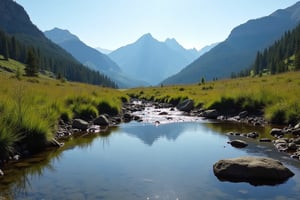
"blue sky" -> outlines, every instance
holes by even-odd
[[[276,10],[285,8],[290,6],[297,2],[297,0],[84,0],[16,0],[16,2],[23,6],[29,15],[33,23],[39,27],[42,31],[49,30],[55,27],[67,29],[76,35],[84,42],[90,46],[95,47],[100,47],[112,50],[133,42],[146,33],[150,33],[157,39],[162,41],[168,38],[174,38],[186,48],[201,48],[206,45],[225,40],[228,36],[233,28],[251,19],[259,18],[270,14]]]

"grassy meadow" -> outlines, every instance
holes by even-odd
[[[27,144],[26,148],[32,151],[39,150],[44,147],[46,143],[52,139],[57,128],[58,120],[61,119],[68,121],[76,117],[89,120],[103,113],[116,114],[121,110],[122,102],[128,100],[128,96],[118,90],[85,84],[64,81],[52,79],[42,76],[36,78],[21,76],[17,78],[18,73],[24,74],[24,67],[22,64],[12,60],[8,61],[1,60],[0,65],[14,70],[15,72],[8,72],[0,69],[0,158],[4,158],[15,151],[17,144]]]
[[[196,106],[207,109],[211,109],[215,108],[221,111],[229,112],[233,110],[237,112],[239,111],[246,110],[251,113],[263,113],[266,119],[274,123],[297,123],[300,119],[300,72],[291,72],[282,74],[270,76],[252,77],[233,79],[215,81],[190,85],[165,86],[144,88],[137,88],[126,91],[129,96],[151,100],[176,104],[180,101],[187,98],[194,100]]]
[[[246,110],[251,113],[256,114],[260,113],[271,122],[279,124],[294,124],[300,121],[300,72],[292,72],[271,76],[251,77],[236,79],[221,80],[191,85],[182,85],[127,89],[121,90],[105,88],[96,86],[53,79],[45,75],[41,75],[35,78],[22,76],[24,73],[24,65],[12,60],[6,61],[0,58],[0,160],[7,157],[13,153],[18,151],[18,147],[26,145],[25,148],[34,151],[42,149],[49,141],[53,139],[59,120],[69,121],[74,118],[81,118],[86,120],[90,120],[100,114],[105,113],[113,115],[118,114],[121,110],[122,102],[128,101],[130,97],[141,98],[154,101],[171,103],[175,106],[181,101],[188,98],[194,100],[196,107],[208,109],[215,109],[222,111],[226,114],[234,113]],[[9,68],[12,72],[7,71]]]

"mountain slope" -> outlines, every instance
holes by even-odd
[[[300,1],[298,3],[284,10],[278,10],[269,16],[249,21],[233,29],[228,38],[223,42],[219,44],[213,49],[196,60],[181,71],[165,80],[162,84],[171,84],[194,83],[200,81],[201,77],[205,77],[206,80],[211,80],[214,78],[218,78],[229,77],[232,72],[238,72],[249,67],[254,59],[257,52],[269,46],[282,36],[284,32],[293,28],[299,23],[300,15]]]
[[[114,87],[116,83],[114,83],[105,76],[88,68],[84,66],[76,60],[68,53],[57,45],[53,43],[48,39],[44,35],[30,20],[30,19],[24,8],[12,0],[1,0],[0,3],[1,18],[0,19],[0,29],[6,33],[10,37],[12,37],[22,44],[23,49],[21,50],[24,52],[30,48],[34,48],[41,70],[47,70],[52,72],[55,74],[60,74],[69,80],[103,85],[105,86]]]
[[[43,33],[51,40],[60,46],[68,52],[80,62],[94,70],[99,71],[110,77],[112,79],[117,83],[119,87],[123,88],[146,85],[146,83],[139,81],[131,79],[124,73],[122,71],[117,64],[108,57],[108,56],[101,53],[97,50],[84,44],[78,37],[72,34],[67,30],[58,29],[57,27],[53,29]]]
[[[174,39],[168,40],[165,42],[160,42],[152,37],[150,33],[144,35],[135,42],[126,46],[120,48],[116,50],[109,54],[109,57],[113,59],[121,68],[125,72],[136,78],[141,78],[146,81],[152,85],[155,85],[170,75],[180,71],[182,68],[194,60],[197,56],[195,51],[189,52],[179,45]]]

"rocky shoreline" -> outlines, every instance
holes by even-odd
[[[121,123],[127,123],[133,121],[139,122],[154,123],[158,125],[161,123],[168,123],[184,121],[197,121],[203,119],[210,119],[225,122],[244,123],[256,126],[264,126],[269,123],[261,116],[249,115],[248,111],[242,111],[234,115],[225,115],[216,110],[207,110],[200,108],[195,108],[193,100],[188,99],[176,105],[169,104],[136,99],[132,99],[129,103],[124,103],[121,111],[119,115],[103,114],[90,121],[85,121],[81,119],[74,119],[68,122],[61,120],[59,121],[57,130],[54,139],[47,145],[51,146],[60,147],[64,145],[63,141],[75,134],[92,134],[104,132],[106,131],[108,127],[116,126]],[[290,126],[280,129],[272,129],[270,135],[274,139],[266,138],[260,138],[259,142],[273,142],[275,146],[279,151],[283,151],[289,153],[292,158],[300,160],[300,123],[295,126]],[[17,154],[10,157],[9,160],[19,160],[20,158],[29,157],[30,153],[24,148],[20,148]],[[227,133],[231,135],[246,137],[255,139],[259,138],[259,133],[255,132],[250,133]],[[155,117],[151,118],[151,120],[146,120],[147,116],[155,113]],[[3,171],[0,168],[0,176],[4,175]],[[146,110],[149,108],[154,108],[151,110]]]

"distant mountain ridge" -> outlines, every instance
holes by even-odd
[[[29,48],[34,49],[36,58],[39,66],[42,71],[49,71],[56,75],[62,76],[68,80],[100,85],[111,87],[116,87],[115,83],[101,73],[92,70],[84,66],[75,59],[67,52],[44,36],[44,34],[31,22],[30,18],[22,6],[12,0],[0,0],[0,10],[1,14],[0,21],[0,29],[10,36],[14,38],[18,43],[22,44],[22,49],[18,49],[26,54]]]
[[[116,50],[109,54],[109,57],[115,61],[119,65],[121,69],[129,74],[133,77],[137,78],[141,78],[152,85],[156,85],[163,80],[172,74],[179,72],[183,67],[190,63],[199,56],[198,52],[195,49],[191,50],[187,50],[182,47],[175,39],[167,39],[164,43],[157,40],[149,33],[139,38],[136,42],[122,47]]]
[[[201,77],[203,77],[207,80],[211,80],[214,78],[220,78],[229,77],[232,72],[238,72],[249,67],[254,60],[256,53],[271,45],[283,35],[285,31],[292,29],[299,23],[300,17],[300,1],[294,5],[288,8],[278,10],[268,16],[257,19],[251,20],[233,29],[228,38],[219,44],[207,53],[203,55],[178,73],[168,78],[161,83],[166,84],[180,84],[195,83],[200,81]]]
[[[135,80],[131,78],[122,71],[119,66],[106,55],[101,53],[97,50],[89,46],[84,43],[75,35],[71,33],[67,30],[63,30],[58,28],[52,29],[43,33],[51,40],[60,46],[68,52],[75,58],[80,62],[94,70],[99,71],[110,77],[110,78],[116,82],[119,87],[124,88],[140,86],[148,85],[146,83],[141,81]]]

